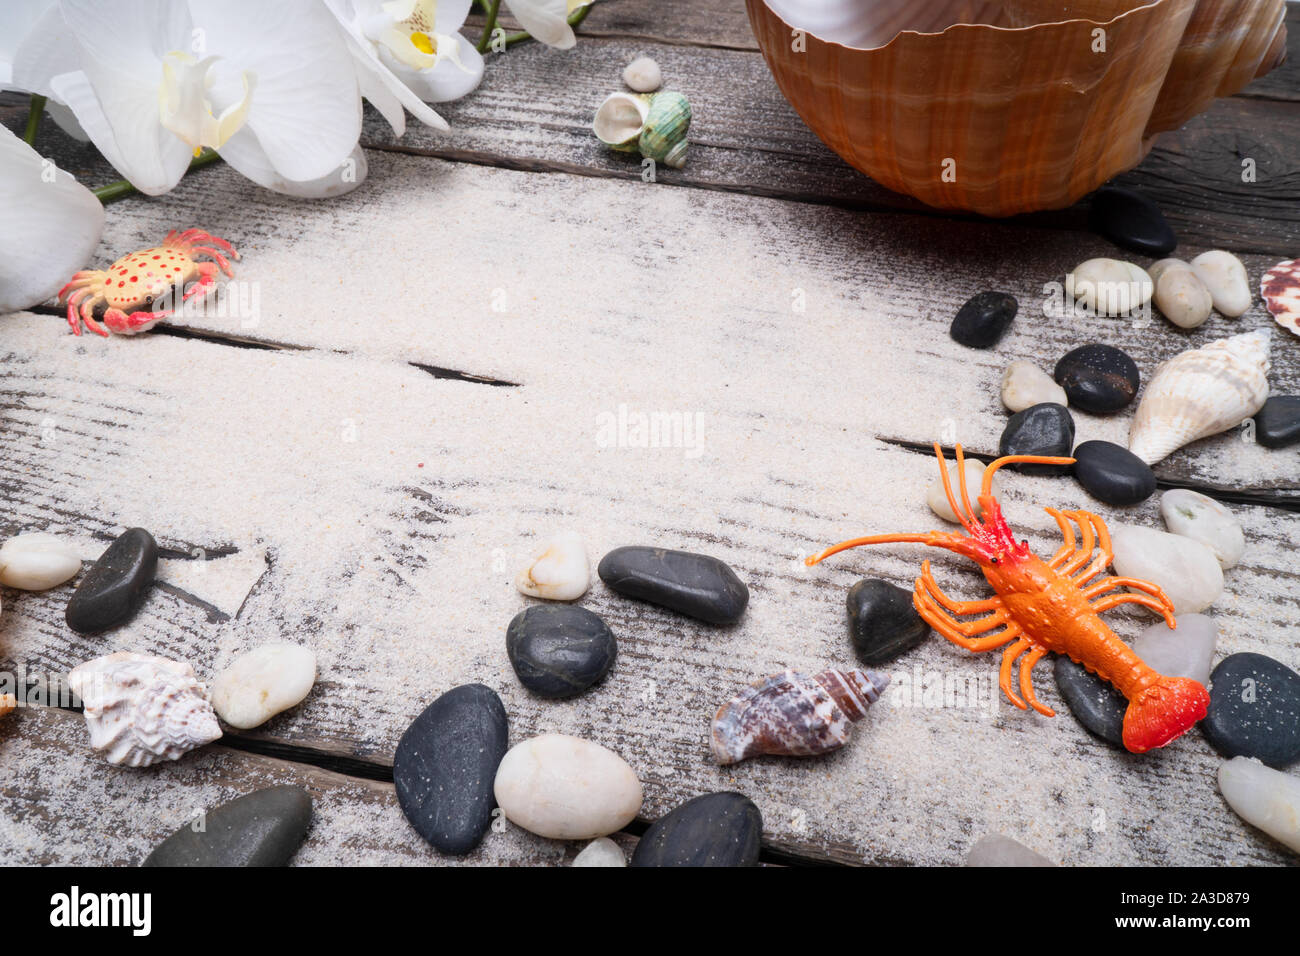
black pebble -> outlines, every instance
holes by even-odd
[[[1300,759],[1300,675],[1282,663],[1264,655],[1253,653],[1238,653],[1225,658],[1212,671],[1209,709],[1200,726],[1211,745],[1225,757],[1243,756],[1256,758],[1272,767],[1283,768]]]
[[[116,538],[83,577],[69,600],[65,614],[67,625],[77,632],[88,634],[103,631],[123,623],[133,615],[143,601],[156,573],[158,550],[154,537],[144,528],[130,528]]]
[[[849,590],[847,600],[850,634],[858,658],[866,665],[881,665],[916,647],[925,640],[931,630],[915,609],[911,592],[879,579],[862,579]]]
[[[732,624],[742,616],[749,598],[748,588],[727,564],[710,556],[643,546],[619,547],[606,554],[599,564],[597,572],[604,583],[620,594],[657,604],[683,614],[714,624]]]
[[[1065,406],[1053,403],[1041,403],[1018,412],[1010,418],[1001,436],[999,447],[999,456],[1026,455],[1054,457],[1069,457],[1074,443],[1075,425],[1072,416]],[[1011,466],[1028,474],[1060,474],[1066,472],[1070,466],[1020,464]]]
[[[394,756],[393,776],[398,802],[412,827],[439,851],[450,854],[466,854],[476,847],[489,827],[495,800],[493,786],[497,769],[507,750],[508,730],[506,712],[496,692],[481,684],[468,684],[451,689],[432,703],[416,718],[401,737]]]
[[[1126,698],[1110,684],[1064,655],[1057,655],[1054,664],[1054,675],[1058,690],[1074,717],[1086,730],[1121,749],[1125,749],[1122,735],[1124,715],[1128,705]]]
[[[547,604],[528,607],[513,618],[507,629],[507,654],[521,683],[533,693],[546,698],[565,698],[580,694],[605,677],[614,661],[616,653],[616,640],[610,629],[600,617],[585,608],[563,604]]]
[[[1254,418],[1255,426],[1255,437],[1258,444],[1274,449],[1287,447],[1300,442],[1300,396],[1274,396],[1267,399],[1264,405]]]
[[[1126,407],[1136,397],[1140,384],[1140,373],[1134,361],[1120,349],[1105,344],[1089,344],[1074,349],[1059,360],[1054,371],[1054,380],[1065,390],[1071,406],[1096,414],[1109,414]]]
[[[1076,479],[1091,495],[1108,504],[1125,506],[1139,503],[1150,497],[1156,490],[1156,478],[1151,467],[1125,448],[1109,442],[1095,440],[1082,443],[1072,451],[1077,462],[1072,466]]]
[[[1014,296],[1003,292],[987,291],[975,295],[959,310],[950,328],[950,336],[960,344],[973,348],[986,349],[996,344],[1007,330],[1018,312],[1019,302]]]
[[[312,802],[310,795],[301,788],[286,785],[259,790],[216,807],[199,820],[188,822],[156,847],[142,863],[147,867],[278,867],[287,865],[304,840],[311,820]]]
[[[1155,258],[1167,257],[1178,247],[1177,237],[1158,206],[1142,195],[1129,189],[1111,186],[1100,189],[1093,195],[1089,215],[1089,228],[1127,250]]]
[[[755,866],[758,861],[762,829],[761,813],[753,802],[739,793],[723,792],[703,795],[689,800],[652,824],[641,838],[630,861],[632,867],[728,867]]]

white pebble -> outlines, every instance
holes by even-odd
[[[1193,259],[1190,264],[1196,274],[1210,291],[1215,309],[1226,317],[1237,318],[1249,310],[1254,300],[1246,268],[1236,256],[1226,251],[1217,250],[1201,254]]]
[[[1041,403],[1053,403],[1067,406],[1068,401],[1065,391],[1046,373],[1029,361],[1013,361],[1005,370],[1001,384],[1001,399],[1006,408],[1014,413]]]
[[[1163,621],[1147,627],[1133,642],[1133,650],[1149,666],[1163,675],[1173,677],[1188,677],[1208,686],[1218,633],[1217,625],[1213,618],[1199,614],[1190,613],[1177,616],[1177,628],[1171,630]]]
[[[1146,304],[1153,296],[1154,284],[1146,271],[1133,263],[1107,258],[1099,258],[1085,261],[1066,277],[1065,289],[1068,295],[1099,315],[1111,316],[1126,315]]]
[[[1239,756],[1225,762],[1220,766],[1218,777],[1219,788],[1226,802],[1244,820],[1300,854],[1300,777],[1273,769],[1253,758]]]
[[[926,501],[932,511],[940,517],[949,522],[958,523],[958,518],[949,505],[941,479],[935,479],[926,491]],[[981,487],[983,476],[987,466],[975,459],[964,459],[969,498],[977,516],[981,514],[982,510],[977,500]],[[956,461],[947,464],[948,473],[954,498],[960,506],[962,502]]]
[[[601,837],[588,844],[575,858],[571,865],[575,867],[627,867],[627,862],[623,850],[613,841],[606,837]]]
[[[642,787],[631,767],[617,754],[591,741],[562,734],[544,734],[515,745],[501,761],[493,784],[497,803],[509,821],[542,837],[567,840],[592,839],[620,830],[635,818],[643,799]]]
[[[275,715],[300,703],[310,691],[316,676],[316,661],[313,652],[299,645],[267,643],[235,659],[213,682],[210,701],[220,717],[230,726],[241,729],[249,729],[260,725]]]
[[[54,587],[71,579],[81,570],[82,562],[78,553],[62,539],[52,533],[34,532],[18,535],[9,539],[0,548],[0,583],[20,590],[39,591]]]
[[[627,86],[637,92],[646,93],[658,90],[662,84],[662,74],[657,62],[648,57],[639,57],[628,64],[623,71],[623,79]]]
[[[1205,495],[1186,489],[1176,489],[1164,493],[1160,500],[1160,511],[1170,532],[1203,543],[1213,552],[1224,570],[1234,567],[1240,560],[1245,548],[1244,531],[1232,512],[1219,502]]]
[[[965,865],[969,867],[1051,867],[1055,865],[1052,861],[1011,838],[996,834],[990,834],[983,837],[973,845],[968,853]]]
[[[1120,524],[1111,528],[1115,558],[1113,567],[1117,575],[1145,580],[1162,588],[1173,603],[1176,614],[1201,612],[1219,598],[1223,589],[1222,569],[1213,552],[1203,544],[1188,538],[1144,527]]]
[[[1208,320],[1213,310],[1213,298],[1211,292],[1188,263],[1177,259],[1164,259],[1154,264],[1149,271],[1155,285],[1154,300],[1157,307],[1164,316],[1175,325],[1187,329],[1197,328]]]
[[[565,531],[555,535],[535,554],[531,564],[517,575],[515,584],[518,590],[525,595],[552,600],[566,601],[578,599],[587,591],[590,581],[590,568],[583,538],[575,532]]]

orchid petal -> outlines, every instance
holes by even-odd
[[[100,240],[104,222],[104,207],[94,195],[67,173],[56,168],[7,129],[0,127],[0,207],[6,211],[0,222],[0,314],[28,308],[52,298],[71,276],[88,263]]]
[[[470,41],[458,34],[453,36],[456,42],[456,54],[449,54],[436,66],[431,69],[415,71],[396,64],[392,65],[393,73],[413,91],[422,100],[429,102],[444,102],[458,99],[473,91],[480,83],[484,73],[484,62],[482,56]]]
[[[297,181],[285,179],[272,163],[253,132],[245,127],[227,141],[220,154],[227,164],[247,178],[272,191],[297,197],[315,199],[337,197],[350,192],[364,181],[368,172],[368,166],[364,152],[359,146],[335,169],[325,176],[313,180]]]
[[[362,108],[353,60],[332,16],[315,0],[190,0],[196,23],[206,33],[207,52],[222,57],[213,65],[209,94],[216,109],[223,110],[240,99],[245,71],[256,77],[256,92],[248,109],[247,123],[278,174],[286,180],[307,181],[329,176],[351,154],[360,136]]]
[[[11,87],[40,95],[50,96],[49,79],[56,74],[77,68],[75,45],[67,43],[66,31],[61,14],[54,0],[10,0],[0,5],[0,87]]]
[[[117,120],[128,136],[124,144],[85,73],[77,72],[53,77],[52,84],[54,93],[72,112],[90,140],[110,164],[139,191],[148,195],[160,195],[175,186],[186,173],[193,150],[158,124],[158,108],[156,91],[146,100],[123,98],[117,105]],[[137,118],[136,126],[132,128],[130,120],[133,115]]]
[[[506,0],[506,4],[513,15],[531,36],[549,46],[561,49],[572,48],[576,42],[576,37],[566,18],[573,11],[587,5],[591,1],[569,0]]]

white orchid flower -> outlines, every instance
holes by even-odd
[[[75,272],[85,266],[99,243],[104,223],[104,208],[97,198],[69,174],[58,169],[6,128],[0,126],[0,207],[6,211],[0,222],[0,314],[32,307],[53,297]]]
[[[65,132],[84,143],[88,138],[69,109],[58,100],[49,86],[49,80],[56,74],[77,68],[76,54],[67,43],[49,43],[61,31],[62,19],[57,7],[57,0],[5,0],[0,6],[0,90],[13,89],[46,97],[45,110]],[[48,25],[41,22],[48,17]]]
[[[353,156],[360,134],[360,98],[352,58],[332,16],[314,0],[59,0],[64,23],[78,46],[80,69],[52,77],[52,92],[70,107],[100,152],[140,191],[154,196],[172,188],[183,176],[192,157],[205,147],[215,149],[228,164],[257,182],[280,191],[308,195],[345,192],[361,181]]]
[[[566,18],[580,8],[590,5],[593,0],[505,0],[505,4],[527,32],[546,45],[561,49],[571,49],[577,41],[574,32]]]
[[[404,117],[399,106],[404,106],[425,124],[444,131],[449,128],[443,119],[426,106],[412,107],[411,99],[421,103],[444,102],[460,98],[475,89],[483,76],[484,64],[478,50],[458,32],[467,17],[472,0],[324,0],[349,35],[363,93],[387,119],[398,136],[404,131]]]

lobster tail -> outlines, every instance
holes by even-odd
[[[1206,715],[1209,702],[1208,692],[1202,684],[1192,679],[1161,676],[1156,682],[1144,688],[1132,697],[1123,719],[1123,741],[1126,748],[1133,753],[1143,753],[1166,745],[1180,736]]]

